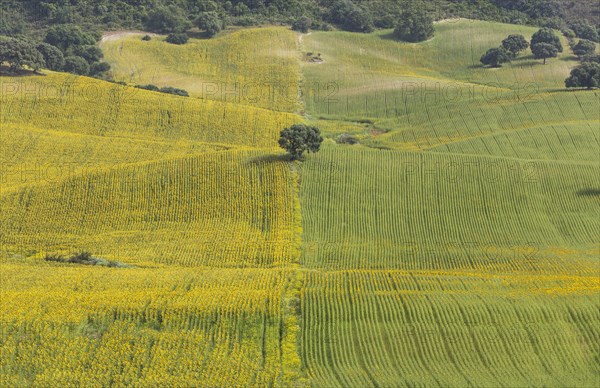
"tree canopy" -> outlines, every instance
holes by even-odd
[[[510,53],[512,58],[516,58],[519,53],[529,47],[529,43],[523,35],[518,34],[510,35],[502,41],[502,46]]]
[[[279,146],[290,153],[292,160],[296,160],[300,158],[304,152],[310,152],[315,153],[319,151],[323,139],[320,134],[320,130],[316,127],[303,124],[295,124],[288,128],[286,128],[280,133]]]
[[[543,42],[532,45],[532,50],[535,59],[543,59],[545,65],[548,58],[553,58],[558,56],[558,51],[555,45],[548,43]]]
[[[433,20],[426,12],[423,8],[414,6],[405,11],[400,15],[398,23],[393,33],[395,38],[402,41],[411,42],[419,42],[427,40],[434,36],[435,30],[433,24]]]
[[[574,54],[581,58],[585,56],[591,55],[595,53],[596,48],[596,44],[593,42],[588,40],[582,39],[573,47],[573,50]]]
[[[563,52],[563,48],[559,37],[555,34],[553,30],[549,28],[543,28],[533,34],[531,41],[532,52],[534,46],[540,43],[544,43],[549,44],[555,47],[557,52]]]
[[[45,60],[42,54],[37,49],[33,43],[25,40],[7,37],[0,37],[0,63],[8,63],[10,70],[14,72],[23,67],[27,66],[36,71],[43,67],[45,64]]]
[[[214,36],[224,28],[224,23],[218,13],[213,11],[201,13],[195,22],[196,26],[202,30],[206,31],[206,34],[210,37]]]
[[[480,59],[481,63],[493,67],[501,67],[502,63],[511,62],[511,53],[503,47],[499,47],[497,48],[492,48],[487,51]]]
[[[584,87],[589,89],[596,88],[600,87],[600,63],[592,62],[584,62],[579,66],[573,69],[569,77],[565,80],[565,84],[567,88],[575,88]]]

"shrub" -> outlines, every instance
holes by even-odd
[[[600,42],[600,37],[596,28],[595,28],[586,21],[576,21],[578,22],[570,23],[570,27],[575,33],[578,38],[589,40],[595,42]]]
[[[135,88],[136,88],[153,91],[159,92],[160,90],[160,88],[155,85],[149,84],[147,85],[136,85]]]
[[[510,62],[511,58],[511,53],[503,47],[497,48],[492,48],[487,51],[480,59],[480,60],[483,65],[487,65],[493,67],[501,67],[502,63]]]
[[[567,88],[571,88],[584,87],[589,89],[596,88],[600,87],[600,63],[592,62],[585,62],[572,70],[570,76],[565,80],[565,84]]]
[[[172,87],[164,87],[159,89],[159,91],[163,93],[166,93],[180,96],[189,97],[189,96],[188,92],[182,89],[180,89]]]
[[[336,142],[339,144],[345,144],[354,145],[358,143],[358,141],[354,136],[347,134],[342,134],[337,137]]]
[[[94,45],[86,45],[82,46],[77,46],[73,47],[70,51],[71,51],[73,55],[81,57],[85,59],[89,64],[100,61],[103,57],[103,53],[101,49]]]
[[[172,33],[167,36],[166,41],[167,42],[173,44],[182,45],[187,43],[189,39],[189,37],[184,33]]]
[[[596,49],[596,45],[594,42],[587,40],[581,39],[573,48],[573,50],[574,54],[578,56],[581,60],[582,57],[594,54],[594,53]]]
[[[109,64],[105,62],[94,62],[90,67],[90,75],[100,75],[110,71],[111,68]]]
[[[152,39],[150,35],[145,35],[142,37],[142,41],[150,41]]]

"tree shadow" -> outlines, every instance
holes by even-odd
[[[577,195],[580,196],[592,197],[596,196],[600,196],[600,189],[588,188],[587,188],[577,192]]]
[[[291,155],[284,153],[280,154],[275,154],[263,155],[252,158],[248,160],[248,164],[253,164],[260,165],[276,163],[287,162],[291,161]]]
[[[185,33],[191,38],[196,39],[211,39],[211,36],[205,31],[189,31]]]
[[[11,71],[9,66],[2,65],[1,67],[0,65],[0,76],[11,77],[23,77],[42,76],[46,76],[46,74],[45,74],[31,70],[22,69],[18,69],[15,71]]]
[[[393,31],[388,33],[378,35],[380,39],[387,40],[391,40],[395,41],[399,43],[408,43],[406,42],[398,41],[394,36]]]

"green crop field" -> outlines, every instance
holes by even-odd
[[[106,33],[99,44],[116,83],[45,70],[20,77],[0,74],[0,385],[5,386],[124,386],[297,387],[500,386],[597,387],[600,377],[600,91],[565,89],[564,80],[579,62],[561,35],[564,52],[544,65],[528,50],[499,69],[481,67],[479,57],[511,33],[532,37],[536,27],[460,19],[435,23],[436,36],[422,43],[399,43],[389,29],[366,33],[316,30],[304,35],[279,26],[228,29],[209,40],[194,32],[187,45],[169,45],[163,35],[121,31]],[[320,151],[293,162],[277,145],[281,130],[299,122],[318,126],[324,138]],[[186,89],[189,98],[134,88],[145,83]],[[86,266],[75,260],[79,252],[90,252],[101,264]],[[358,145],[337,141],[341,134],[353,135]]]

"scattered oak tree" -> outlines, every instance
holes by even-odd
[[[286,128],[280,133],[279,146],[284,149],[291,155],[291,159],[294,160],[301,158],[302,154],[307,151],[313,153],[319,152],[323,139],[320,134],[320,130],[316,127],[303,124],[295,124],[288,128]]]
[[[19,69],[27,66],[35,71],[37,71],[45,65],[45,61],[43,56],[31,42],[20,39],[5,37],[0,37],[0,63],[8,63],[11,72],[15,72]]]
[[[546,64],[546,60],[549,58],[553,58],[558,56],[558,51],[555,45],[548,43],[541,42],[531,46],[532,51],[535,59],[542,59],[545,61],[542,63]]]
[[[224,25],[223,21],[217,12],[211,11],[201,13],[195,22],[196,26],[202,30],[204,30],[209,37],[213,37],[223,29]]]
[[[570,77],[565,80],[565,84],[567,88],[586,88],[591,89],[600,87],[600,63],[592,62],[585,62],[579,66],[575,68],[571,72]]]
[[[171,7],[159,7],[150,12],[147,17],[145,23],[145,27],[150,31],[160,33],[181,33],[186,31],[191,27],[191,23],[189,21],[184,15],[182,10],[173,6]]]
[[[64,70],[68,72],[80,75],[88,75],[90,71],[90,66],[87,61],[83,58],[79,56],[67,56],[65,60]]]
[[[552,45],[556,48],[557,53],[563,52],[563,48],[559,37],[554,33],[552,29],[547,28],[543,28],[533,34],[531,41],[532,52],[534,46],[540,43],[544,43]]]
[[[394,37],[399,40],[409,42],[419,42],[427,40],[434,36],[435,30],[433,24],[433,19],[429,16],[423,8],[414,6],[400,14],[400,20],[393,33]]]
[[[589,40],[595,42],[600,42],[600,37],[597,29],[586,21],[576,21],[578,22],[570,23],[570,27],[575,33],[578,38]]]
[[[492,48],[487,51],[480,59],[481,63],[488,66],[493,67],[501,67],[501,63],[511,62],[511,53],[503,47],[499,47],[497,48]]]
[[[45,37],[45,42],[57,47],[65,53],[70,48],[77,46],[92,46],[96,44],[97,37],[90,33],[84,32],[79,26],[71,24],[62,24],[51,26],[48,30]]]
[[[330,11],[328,14],[328,20],[333,23],[338,25],[343,29],[348,31],[368,33],[374,31],[374,25],[372,16],[369,11],[361,7],[350,0],[336,0],[332,3]]]
[[[596,47],[595,43],[591,41],[582,39],[573,47],[573,50],[574,54],[578,56],[581,59],[585,56],[591,55],[595,53]]]
[[[523,35],[515,34],[509,36],[502,41],[502,47],[507,50],[510,54],[512,58],[516,58],[518,54],[529,47],[529,43]]]
[[[292,30],[301,32],[303,33],[307,33],[312,25],[312,20],[308,17],[306,16],[302,16],[293,21],[292,26]]]
[[[189,37],[184,33],[172,33],[167,36],[166,41],[167,42],[173,44],[182,45],[187,43],[189,39]]]
[[[65,63],[64,55],[58,48],[47,43],[39,43],[36,47],[41,54],[44,58],[45,64],[45,68],[55,71],[62,71]]]

